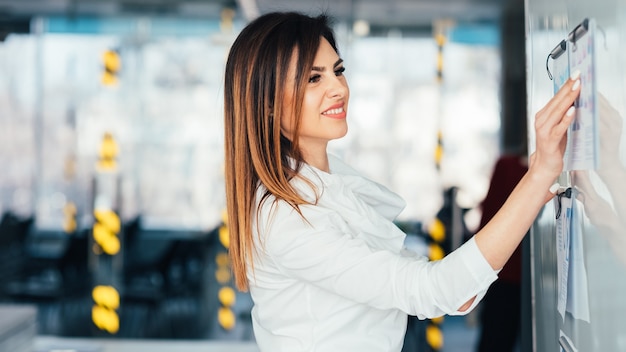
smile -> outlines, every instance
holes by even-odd
[[[339,107],[341,108],[336,108],[330,109],[326,111],[325,111],[321,114],[328,115],[335,115],[343,113],[344,111],[343,107]]]

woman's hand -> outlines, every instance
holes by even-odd
[[[566,147],[567,137],[567,129],[575,117],[575,109],[573,105],[580,92],[580,84],[579,73],[575,72],[571,77],[542,109],[536,113],[535,118],[536,147],[535,152],[531,156],[529,166],[529,173],[552,180],[556,179],[562,171],[563,167],[563,158]]]

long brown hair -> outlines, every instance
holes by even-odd
[[[225,119],[225,172],[226,198],[230,239],[229,252],[237,288],[244,291],[249,287],[246,275],[247,266],[252,264],[254,249],[252,229],[252,218],[256,203],[264,201],[269,195],[286,202],[299,212],[298,206],[307,202],[288,184],[297,174],[304,161],[298,147],[299,121],[305,89],[322,36],[337,51],[334,35],[326,15],[311,17],[297,13],[268,13],[249,23],[238,36],[230,50],[225,69],[224,109]],[[283,116],[282,104],[285,97],[285,86],[293,83],[293,96],[294,116]],[[290,140],[280,134],[280,122],[282,118],[294,118],[295,135]],[[287,74],[293,56],[296,61],[295,81],[289,82]],[[257,188],[262,184],[268,190],[261,200],[255,199]]]

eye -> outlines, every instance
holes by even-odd
[[[341,76],[343,75],[345,71],[345,66],[344,68],[343,66],[338,68],[334,71],[336,76]]]
[[[319,82],[320,78],[321,80],[321,75],[317,74],[315,74],[311,76],[310,77],[308,82],[310,83],[314,83]]]

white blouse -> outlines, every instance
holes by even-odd
[[[497,275],[482,255],[473,239],[439,261],[431,261],[403,248],[405,234],[391,222],[404,207],[404,200],[379,184],[367,179],[335,157],[330,158],[330,174],[305,164],[300,173],[314,184],[319,195],[318,204],[300,206],[304,219],[284,201],[275,202],[272,196],[261,205],[259,217],[253,212],[253,234],[258,248],[247,274],[254,306],[252,310],[253,327],[258,347],[265,352],[330,351],[334,352],[401,351],[409,313],[423,319],[449,314],[465,315],[478,304]],[[291,182],[305,199],[313,201],[316,193],[303,180],[295,179]],[[457,312],[458,308],[477,295],[472,307],[464,312]],[[260,187],[256,200],[266,191]]]

